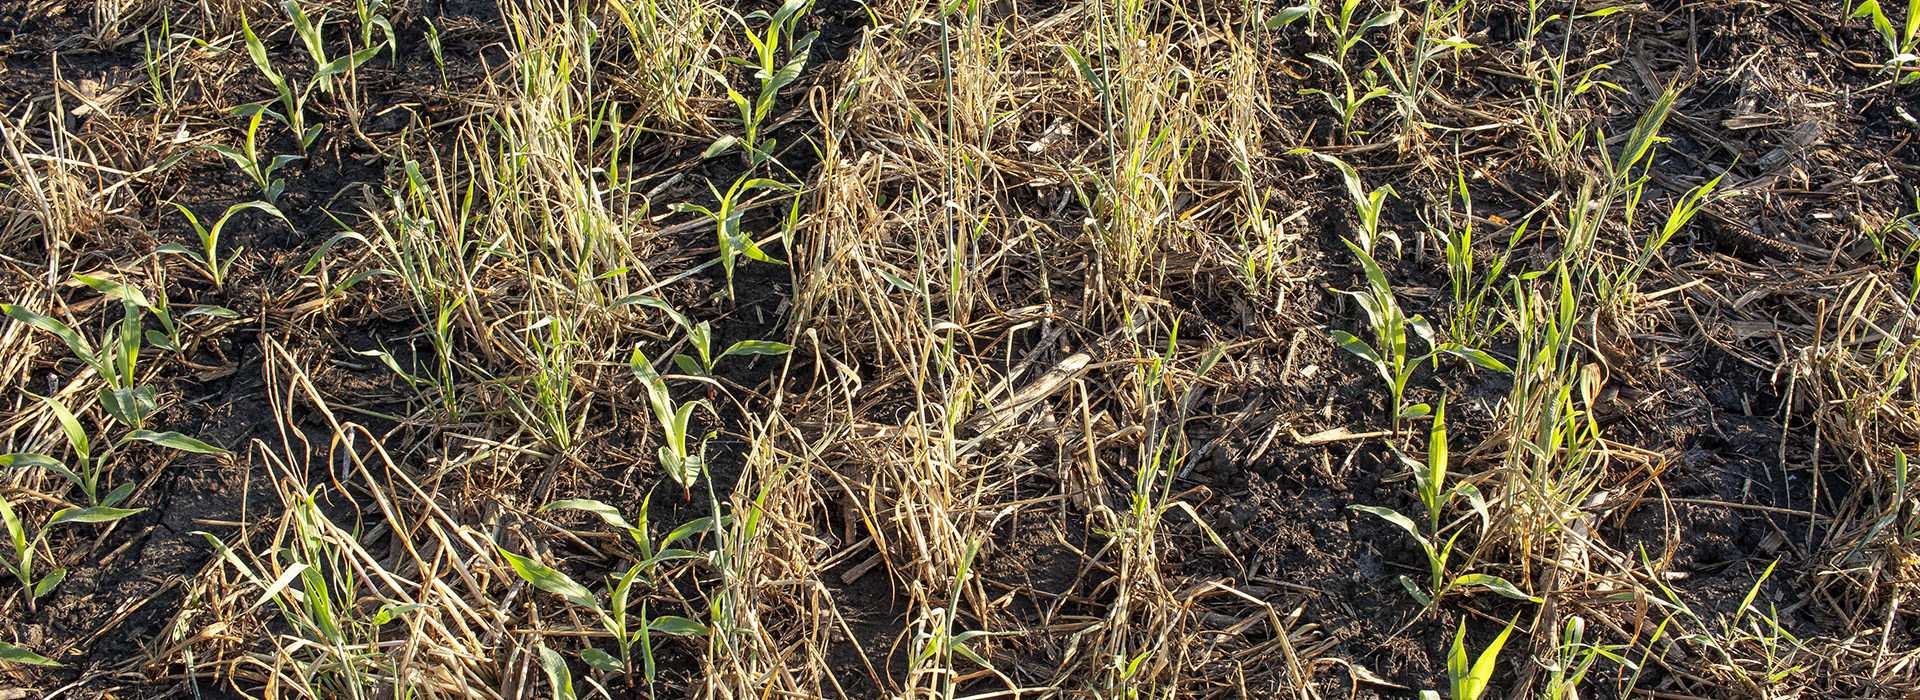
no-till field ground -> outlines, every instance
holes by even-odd
[[[0,698],[1393,698],[1920,698],[1920,419],[1915,374],[1920,88],[1912,7],[1825,1],[1321,0],[1320,5],[1206,0],[793,0],[15,0],[0,7],[0,391],[0,484],[10,535],[0,549]]]

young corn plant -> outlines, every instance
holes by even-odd
[[[1386,198],[1398,195],[1391,185],[1383,185],[1368,191],[1357,170],[1338,158],[1306,149],[1296,149],[1288,153],[1299,154],[1308,154],[1335,166],[1339,171],[1359,222],[1357,239],[1361,249],[1371,257],[1382,239],[1392,243],[1394,255],[1398,255],[1401,248],[1401,241],[1395,232],[1381,230],[1380,224]]]
[[[275,115],[264,103],[241,105],[234,110],[233,114],[249,117],[241,150],[221,144],[211,144],[201,147],[217,152],[231,161],[256,184],[267,202],[276,202],[285,189],[285,180],[276,176],[289,163],[303,159],[301,155],[282,154],[263,159],[259,147],[259,130],[264,116]]]
[[[1321,20],[1334,44],[1334,54],[1309,53],[1308,58],[1331,68],[1340,77],[1341,91],[1337,93],[1318,89],[1304,89],[1301,94],[1317,94],[1323,97],[1340,117],[1344,130],[1352,134],[1353,123],[1364,103],[1392,94],[1392,89],[1379,83],[1373,68],[1381,64],[1382,58],[1377,56],[1363,69],[1358,82],[1347,67],[1350,51],[1364,42],[1366,32],[1396,24],[1404,13],[1398,8],[1382,12],[1355,24],[1356,13],[1364,0],[1341,0],[1337,13],[1321,13]]]
[[[1438,342],[1430,325],[1421,315],[1407,317],[1400,307],[1383,272],[1373,257],[1352,240],[1344,241],[1362,264],[1368,284],[1365,290],[1344,292],[1358,301],[1366,313],[1375,337],[1375,344],[1371,345],[1344,331],[1334,330],[1332,334],[1341,347],[1370,363],[1387,382],[1391,393],[1393,430],[1398,433],[1402,421],[1427,415],[1432,409],[1425,404],[1405,405],[1405,390],[1414,371],[1419,365],[1444,355],[1457,357],[1479,367],[1510,373],[1511,369],[1485,352],[1456,342]],[[1411,357],[1408,346],[1408,327],[1431,348],[1424,354]]]
[[[297,89],[286,75],[274,67],[261,40],[252,30],[243,10],[241,16],[241,22],[248,53],[252,61],[275,90],[282,107],[282,113],[265,112],[283,123],[295,133],[303,151],[311,147],[321,133],[321,124],[307,125],[304,108],[313,86],[319,79],[318,75],[303,89]]]
[[[385,22],[385,18],[372,15],[366,2],[360,2],[359,13],[363,20],[362,28],[363,48],[338,58],[329,59],[325,50],[323,32],[327,19],[323,14],[316,19],[308,16],[297,0],[283,0],[279,4],[291,22],[312,64],[313,76],[311,84],[324,94],[332,93],[335,89],[334,78],[343,75],[349,75],[356,69],[378,55],[381,47],[371,43],[371,33],[374,26]],[[392,42],[391,24],[386,23],[387,41]]]
[[[557,595],[593,615],[607,633],[614,637],[623,657],[617,664],[605,651],[590,647],[582,652],[582,659],[597,669],[609,672],[631,673],[630,649],[637,645],[642,650],[645,677],[651,682],[654,672],[652,634],[688,637],[703,637],[712,632],[708,627],[685,617],[666,615],[647,617],[644,604],[639,617],[629,613],[631,588],[642,567],[637,564],[618,578],[611,578],[609,589],[609,605],[603,607],[591,592],[565,574],[529,558],[495,547],[520,577],[541,590]]]
[[[130,299],[122,298],[123,317],[119,323],[109,327],[98,349],[67,325],[59,320],[11,304],[0,304],[0,312],[24,324],[51,334],[62,340],[73,354],[94,370],[106,384],[98,394],[104,412],[127,427],[139,428],[158,407],[153,387],[137,385],[136,369],[141,339],[141,307]]]
[[[746,15],[732,14],[754,49],[753,61],[732,57],[725,61],[756,69],[752,76],[759,81],[759,93],[751,101],[733,87],[718,70],[700,68],[726,88],[729,98],[736,107],[744,133],[742,137],[725,136],[715,141],[705,152],[704,157],[720,155],[738,145],[746,151],[750,165],[758,166],[772,157],[776,142],[772,139],[759,139],[760,129],[769,116],[781,90],[794,82],[805,69],[811,44],[818,37],[818,32],[811,32],[794,41],[798,21],[811,7],[812,0],[787,0],[773,15],[758,11]],[[765,33],[756,33],[748,21],[764,18],[768,23]]]
[[[651,584],[659,566],[666,561],[704,558],[703,554],[673,546],[678,542],[725,525],[724,518],[704,517],[690,521],[674,529],[658,542],[653,541],[648,531],[647,514],[651,499],[651,493],[643,501],[636,523],[629,523],[615,508],[591,499],[556,500],[540,510],[579,510],[599,516],[606,524],[625,531],[640,552],[640,560],[623,575],[610,577],[609,604],[603,624],[615,640],[621,654],[617,663],[605,652],[590,647],[580,654],[590,666],[604,671],[633,674],[632,650],[636,644],[642,649],[643,678],[651,684],[656,672],[649,634],[656,631],[665,632],[677,626],[684,627],[679,618],[668,616],[648,619],[644,606],[637,621],[624,612],[630,608],[631,588],[636,581]]]
[[[206,454],[227,454],[224,450],[175,432],[158,432],[135,429],[117,441],[101,441],[98,452],[77,416],[72,413],[65,404],[51,397],[39,397],[55,416],[74,456],[74,468],[50,456],[31,453],[0,454],[0,466],[42,467],[70,481],[83,493],[89,506],[114,506],[130,495],[135,487],[132,482],[121,484],[102,497],[99,488],[115,453],[130,441],[139,440],[183,451]]]
[[[1895,83],[1902,85],[1920,81],[1920,70],[1915,70],[1915,64],[1920,62],[1920,0],[1909,0],[1906,8],[1904,26],[1897,32],[1878,0],[1864,0],[1849,13],[1849,18],[1868,18],[1884,44],[1889,57],[1884,66],[1895,74]]]
[[[201,249],[196,250],[178,242],[163,244],[155,249],[156,254],[165,253],[182,257],[211,281],[217,291],[222,291],[232,265],[245,247],[233,249],[223,258],[219,249],[220,239],[225,227],[236,214],[251,209],[262,211],[287,222],[285,215],[277,208],[268,202],[256,200],[230,206],[210,227],[203,225],[194,213],[184,205],[173,203],[187,218],[199,238]]]
[[[1457,498],[1465,497],[1479,520],[1483,535],[1489,524],[1488,506],[1477,488],[1468,482],[1462,482],[1450,488],[1446,486],[1449,458],[1447,432],[1443,401],[1434,413],[1428,441],[1428,457],[1423,463],[1395,450],[1401,461],[1411,470],[1416,486],[1416,493],[1426,512],[1425,529],[1406,516],[1387,508],[1354,504],[1350,508],[1375,515],[1408,532],[1420,545],[1429,563],[1429,577],[1423,586],[1404,574],[1399,579],[1404,588],[1425,607],[1431,609],[1446,594],[1457,589],[1482,587],[1509,598],[1539,602],[1538,598],[1526,594],[1502,577],[1481,573],[1451,574],[1449,561],[1459,539],[1466,531],[1465,527],[1454,526],[1452,535],[1446,535],[1442,520]]]
[[[690,500],[690,489],[705,471],[704,442],[698,452],[691,451],[688,446],[691,416],[696,408],[705,408],[712,414],[712,407],[703,399],[676,405],[663,380],[640,348],[636,346],[630,357],[630,369],[645,387],[650,408],[663,431],[663,443],[658,452],[661,466],[674,481],[682,486]]]
[[[34,574],[34,560],[53,528],[65,524],[92,523],[110,523],[141,512],[146,509],[120,509],[103,506],[80,508],[67,508],[57,511],[40,527],[30,531],[4,495],[0,495],[0,520],[4,522],[12,547],[12,556],[0,560],[0,564],[20,582],[26,608],[30,615],[35,609],[35,601],[49,593],[63,581],[66,575],[65,568],[56,568],[41,577]]]
[[[762,188],[773,188],[797,193],[797,189],[790,185],[766,178],[749,178],[742,176],[723,194],[709,182],[710,190],[718,201],[719,211],[714,211],[703,206],[689,203],[673,203],[670,208],[677,212],[696,212],[715,222],[721,264],[727,281],[726,299],[735,299],[734,276],[739,256],[744,255],[754,260],[776,264],[783,264],[764,253],[754,242],[751,235],[741,231],[740,219],[743,213],[740,200],[745,193]]]
[[[1451,690],[1451,700],[1479,700],[1485,692],[1497,667],[1498,656],[1516,625],[1517,617],[1469,664],[1468,652],[1465,647],[1465,619],[1461,619],[1447,662],[1447,667]],[[1421,691],[1422,700],[1439,700],[1439,696],[1434,690]]]
[[[792,350],[793,346],[778,342],[759,340],[745,340],[736,342],[717,357],[712,354],[712,331],[710,322],[703,321],[688,328],[688,343],[696,352],[697,358],[684,354],[676,354],[672,359],[684,373],[696,376],[707,376],[711,375],[716,362],[727,357],[752,355],[773,356],[784,355]]]

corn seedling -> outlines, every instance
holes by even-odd
[[[0,457],[0,465],[39,466],[70,481],[84,493],[88,506],[111,506],[125,500],[132,492],[133,483],[122,483],[104,498],[100,493],[100,481],[106,474],[111,456],[133,439],[201,455],[227,455],[227,451],[179,433],[157,433],[150,430],[135,430],[116,441],[102,441],[99,451],[94,451],[94,443],[88,438],[79,418],[58,399],[39,397],[60,424],[60,432],[67,437],[67,447],[72,450],[76,468],[70,468],[52,456],[17,453]]]
[[[1451,688],[1451,700],[1478,700],[1485,692],[1497,667],[1498,655],[1517,624],[1517,617],[1470,663],[1465,644],[1465,618],[1460,621],[1448,658],[1447,667]],[[1430,690],[1421,692],[1422,700],[1439,700],[1439,694]]]
[[[242,11],[241,22],[248,53],[252,61],[276,91],[282,108],[282,113],[262,112],[273,116],[291,129],[295,134],[303,151],[310,148],[321,132],[321,124],[307,125],[305,115],[305,105],[313,84],[318,81],[318,75],[303,89],[296,89],[288,76],[274,68],[263,43],[254,32]]]
[[[1359,222],[1357,239],[1361,250],[1371,256],[1382,239],[1392,244],[1395,256],[1399,254],[1401,246],[1400,238],[1392,231],[1381,232],[1380,224],[1386,198],[1398,195],[1391,185],[1382,185],[1370,191],[1367,190],[1357,170],[1338,158],[1306,149],[1296,149],[1288,153],[1299,154],[1309,154],[1336,167],[1339,171]]]
[[[1538,598],[1525,594],[1507,580],[1490,574],[1470,573],[1453,576],[1448,565],[1456,544],[1466,528],[1456,526],[1450,536],[1444,534],[1441,520],[1457,498],[1465,497],[1478,517],[1483,535],[1489,524],[1487,505],[1477,488],[1465,481],[1450,488],[1446,487],[1449,456],[1443,401],[1433,413],[1433,422],[1429,434],[1427,460],[1423,463],[1395,450],[1401,461],[1411,470],[1416,486],[1416,493],[1425,509],[1427,517],[1424,530],[1411,519],[1393,510],[1376,506],[1350,505],[1352,509],[1373,514],[1406,531],[1420,544],[1429,564],[1429,578],[1424,588],[1407,576],[1400,576],[1400,584],[1424,606],[1430,608],[1446,594],[1456,589],[1478,586],[1510,598],[1540,602]]]
[[[641,568],[638,564],[610,583],[610,605],[603,607],[592,593],[565,574],[529,558],[495,547],[520,577],[541,590],[557,595],[574,605],[592,613],[606,632],[615,637],[623,658],[618,665],[603,651],[591,647],[582,652],[582,658],[591,666],[607,672],[631,672],[629,649],[637,644],[642,648],[646,677],[651,680],[653,673],[651,635],[655,633],[683,637],[703,637],[711,632],[708,627],[685,617],[666,615],[647,618],[644,605],[640,616],[631,616],[628,610],[632,585]]]
[[[381,31],[385,46],[392,59],[398,59],[395,30],[386,14],[393,9],[387,0],[355,0],[355,13],[359,21],[360,46],[374,51],[376,57],[380,47],[374,44],[373,33],[376,28]]]
[[[98,454],[79,420],[62,402],[50,397],[39,397],[55,416],[74,455],[75,469],[47,455],[23,453],[0,456],[0,465],[38,466],[66,478],[82,491],[89,506],[114,506],[131,494],[136,485],[130,482],[115,488],[103,497],[98,490],[114,454],[129,441],[138,440],[183,451],[204,454],[227,454],[224,450],[175,432],[158,432],[136,429],[117,441],[101,441]]]
[[[688,328],[688,343],[696,351],[698,359],[684,354],[676,354],[672,360],[686,373],[697,376],[710,376],[716,362],[724,357],[753,355],[772,356],[784,355],[792,350],[793,346],[778,342],[759,340],[745,340],[736,342],[717,357],[713,355],[711,346],[712,331],[710,322],[703,321]]]
[[[1362,70],[1358,84],[1347,67],[1350,51],[1365,41],[1366,32],[1396,24],[1404,14],[1397,8],[1380,13],[1355,24],[1356,14],[1363,0],[1341,0],[1338,11],[1333,13],[1321,12],[1321,20],[1334,44],[1334,54],[1309,53],[1308,58],[1331,68],[1340,78],[1342,91],[1338,93],[1317,89],[1301,90],[1302,94],[1317,94],[1323,97],[1339,115],[1344,129],[1351,133],[1354,121],[1364,103],[1391,94],[1391,88],[1379,84],[1373,68],[1383,61],[1377,56]]]
[[[286,222],[286,217],[279,209],[264,201],[253,201],[230,206],[210,227],[203,225],[194,213],[184,205],[174,204],[187,218],[189,224],[194,228],[202,247],[198,251],[178,242],[163,244],[155,249],[155,254],[166,253],[185,258],[212,282],[216,290],[223,290],[225,281],[232,265],[238,258],[244,247],[234,249],[223,258],[219,250],[220,239],[225,227],[237,213],[250,209],[258,209]]]
[[[1885,47],[1889,57],[1884,65],[1895,73],[1896,83],[1905,85],[1920,80],[1920,70],[1913,70],[1915,62],[1920,62],[1920,56],[1915,53],[1920,50],[1920,0],[1909,0],[1906,9],[1904,26],[1897,32],[1878,0],[1864,0],[1849,13],[1849,18],[1868,18]]]
[[[241,150],[221,144],[211,144],[202,147],[220,154],[231,161],[256,184],[267,202],[277,202],[285,187],[285,180],[276,176],[286,165],[305,157],[300,155],[282,154],[263,159],[259,147],[259,130],[263,117],[271,115],[277,116],[262,103],[241,105],[234,110],[234,114],[248,117],[248,121]]]
[[[1345,242],[1362,264],[1368,285],[1366,290],[1344,292],[1358,301],[1366,312],[1375,337],[1375,344],[1371,346],[1345,331],[1334,330],[1332,334],[1341,347],[1369,362],[1388,383],[1391,394],[1392,422],[1397,433],[1402,420],[1427,415],[1432,409],[1424,404],[1405,406],[1405,390],[1414,370],[1421,364],[1444,354],[1459,358],[1479,367],[1511,373],[1506,365],[1483,351],[1454,342],[1437,342],[1430,324],[1421,315],[1407,317],[1399,306],[1382,270],[1370,255],[1358,245],[1349,240]],[[1408,327],[1430,348],[1426,354],[1409,356]]]
[[[589,499],[576,499],[559,501],[546,505],[542,510],[579,510],[594,514],[607,524],[625,531],[640,551],[640,560],[623,575],[610,577],[609,595],[610,601],[602,622],[609,633],[613,635],[620,652],[617,665],[605,652],[591,648],[582,651],[582,657],[588,664],[604,671],[632,674],[631,651],[638,642],[643,652],[643,677],[649,682],[654,681],[655,669],[648,634],[657,631],[673,634],[673,628],[691,632],[687,619],[670,616],[648,619],[644,605],[639,620],[633,620],[628,614],[631,587],[636,580],[651,583],[659,565],[667,561],[705,558],[701,553],[672,546],[692,536],[714,530],[718,521],[712,516],[695,519],[676,528],[656,543],[647,531],[647,513],[651,498],[650,493],[639,510],[638,523],[629,523],[614,507]]]
[[[24,648],[0,641],[0,662],[42,666],[58,666],[59,664],[45,657]]]
[[[334,89],[333,79],[337,76],[349,74],[378,54],[381,47],[371,45],[371,34],[374,17],[369,16],[369,8],[364,1],[360,3],[360,10],[364,23],[362,27],[363,44],[361,49],[335,59],[329,59],[325,50],[323,32],[327,20],[325,16],[310,18],[296,0],[283,0],[279,4],[290,20],[312,64],[313,75],[312,82],[322,93],[332,93]],[[389,23],[385,28],[390,43],[392,36],[391,27]]]
[[[725,60],[756,70],[752,75],[759,83],[759,93],[751,101],[732,86],[720,72],[702,68],[727,89],[729,100],[736,106],[744,133],[742,137],[724,136],[714,142],[705,152],[706,158],[721,154],[738,144],[746,151],[750,164],[757,166],[772,157],[776,143],[772,138],[760,140],[758,131],[769,116],[780,91],[797,80],[806,65],[811,44],[819,35],[815,31],[794,40],[798,22],[810,8],[812,0],[787,0],[771,15],[759,10],[744,16],[733,13],[742,31],[754,48],[753,61],[731,57]],[[764,33],[755,33],[749,22],[755,19],[765,19],[768,23]]]
[[[752,259],[775,264],[783,264],[761,251],[750,235],[741,231],[740,220],[743,213],[739,199],[746,193],[759,188],[775,188],[798,194],[794,187],[766,178],[748,178],[743,176],[734,182],[726,193],[722,194],[709,182],[709,188],[718,201],[719,211],[714,211],[699,205],[688,203],[674,203],[670,209],[679,212],[697,212],[715,223],[720,259],[727,282],[726,298],[734,299],[734,275],[738,256],[743,254]]]
[[[177,353],[184,352],[181,344],[184,323],[173,318],[167,299],[164,295],[165,285],[163,281],[155,286],[161,293],[157,300],[151,300],[139,289],[120,282],[76,273],[73,278],[114,299],[131,302],[154,316],[161,326],[160,330],[146,330],[144,336],[149,345]],[[235,315],[231,311],[220,307],[196,306],[187,311],[183,318],[206,315]]]
[[[687,445],[691,416],[696,408],[705,408],[713,412],[705,400],[699,400],[675,405],[665,383],[640,348],[636,346],[630,357],[631,370],[644,386],[650,407],[664,434],[663,443],[658,452],[661,466],[674,481],[689,491],[704,472],[704,444],[698,453],[690,451]]]
[[[21,584],[27,610],[31,614],[35,609],[35,601],[49,593],[63,581],[66,575],[65,568],[57,568],[37,578],[34,573],[34,560],[48,535],[55,526],[73,523],[110,523],[141,512],[146,509],[120,509],[103,506],[80,508],[65,508],[55,512],[43,525],[30,533],[26,526],[7,499],[0,494],[0,520],[4,521],[14,554],[0,562]]]
[[[150,387],[137,385],[136,369],[141,339],[141,308],[134,300],[122,297],[123,317],[119,323],[109,327],[98,350],[82,336],[61,321],[14,305],[0,304],[0,311],[20,322],[53,335],[62,340],[73,354],[94,370],[107,385],[98,392],[102,407],[110,416],[127,426],[138,428],[157,407],[154,390]]]

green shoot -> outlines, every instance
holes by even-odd
[[[558,595],[574,605],[592,613],[606,631],[615,638],[622,652],[623,662],[620,666],[612,666],[606,653],[590,648],[582,653],[582,658],[592,666],[604,670],[630,672],[631,666],[627,650],[639,643],[645,653],[649,678],[652,674],[651,635],[655,633],[686,637],[703,637],[710,633],[710,629],[693,620],[683,617],[667,615],[647,618],[644,607],[639,617],[631,616],[628,610],[632,585],[642,565],[636,565],[609,585],[610,605],[602,608],[595,596],[565,574],[526,557],[495,547],[520,577],[541,590]]]
[[[262,102],[235,107],[234,114],[249,117],[242,150],[219,144],[211,144],[202,147],[221,154],[233,162],[254,182],[268,202],[277,202],[285,187],[284,179],[276,177],[277,173],[291,162],[303,159],[301,155],[279,155],[263,160],[258,147],[260,125],[264,116],[274,114]]]
[[[805,68],[811,43],[817,38],[818,32],[809,33],[795,41],[792,36],[801,17],[810,9],[812,0],[787,0],[772,16],[760,10],[744,16],[730,10],[754,49],[754,62],[728,57],[729,62],[756,69],[753,75],[760,83],[758,95],[751,101],[733,87],[720,72],[704,67],[700,68],[726,88],[730,100],[736,107],[744,133],[743,137],[724,136],[713,143],[705,152],[704,157],[720,155],[738,144],[746,151],[750,164],[757,166],[771,158],[775,144],[773,139],[760,140],[759,130],[769,116],[780,91],[797,80]],[[756,33],[749,24],[750,19],[767,19],[768,25],[764,34]],[[787,60],[783,63],[779,60],[784,37]]]
[[[49,593],[63,581],[66,575],[66,569],[55,569],[40,577],[34,575],[34,559],[48,534],[55,526],[70,523],[110,523],[138,513],[145,509],[126,510],[102,506],[62,509],[56,512],[39,528],[30,532],[4,495],[0,495],[0,521],[4,521],[13,550],[12,556],[0,560],[0,564],[20,582],[28,613],[35,611],[35,601]]]
[[[771,187],[797,193],[796,188],[774,180],[763,178],[747,178],[743,176],[735,181],[723,195],[709,182],[709,187],[719,203],[719,212],[692,203],[673,203],[670,208],[677,212],[696,212],[715,222],[721,263],[727,282],[726,297],[734,300],[734,275],[738,256],[743,254],[752,259],[770,263],[783,264],[760,251],[750,235],[740,232],[740,220],[743,212],[739,201],[743,194],[755,189]]]
[[[632,674],[631,650],[636,642],[645,642],[650,631],[666,631],[668,627],[682,626],[675,617],[653,618],[645,624],[635,624],[624,612],[629,608],[631,586],[638,580],[650,582],[660,563],[673,560],[703,558],[702,554],[672,546],[689,537],[715,529],[716,519],[712,517],[699,518],[677,527],[656,544],[648,534],[646,513],[651,499],[650,493],[640,508],[637,524],[631,524],[614,508],[598,501],[583,499],[557,501],[543,507],[541,511],[559,509],[586,511],[598,516],[607,524],[625,531],[640,550],[642,559],[621,576],[610,578],[610,603],[603,623],[615,639],[620,651],[619,664],[611,665],[611,658],[603,652],[590,648],[582,652],[583,659],[598,669]],[[655,678],[650,648],[644,655],[644,678],[650,682]],[[648,621],[644,608],[639,618]]]
[[[1447,432],[1442,401],[1434,414],[1428,442],[1428,459],[1422,463],[1396,451],[1403,463],[1410,468],[1415,481],[1417,495],[1425,508],[1427,517],[1424,531],[1409,518],[1389,509],[1375,506],[1351,505],[1352,509],[1373,514],[1405,530],[1420,544],[1429,564],[1429,578],[1424,588],[1407,576],[1400,576],[1401,585],[1423,606],[1431,608],[1447,593],[1460,588],[1479,586],[1510,598],[1540,602],[1538,598],[1525,594],[1507,580],[1490,574],[1472,573],[1453,576],[1447,566],[1457,543],[1465,528],[1456,529],[1451,536],[1443,536],[1442,518],[1457,498],[1464,496],[1479,519],[1483,533],[1489,525],[1488,506],[1477,488],[1470,483],[1463,482],[1451,488],[1446,487],[1449,459]]]
[[[1431,410],[1425,403],[1406,407],[1404,394],[1413,372],[1419,365],[1442,354],[1454,356],[1477,366],[1510,373],[1511,369],[1483,351],[1453,342],[1437,342],[1431,327],[1421,315],[1407,317],[1399,306],[1382,270],[1368,252],[1350,240],[1345,242],[1362,264],[1368,283],[1367,290],[1343,292],[1357,299],[1366,312],[1377,343],[1371,346],[1345,331],[1333,330],[1333,337],[1343,348],[1369,362],[1390,385],[1392,420],[1396,433],[1402,420],[1426,415]],[[1408,326],[1431,348],[1426,354],[1410,358],[1408,346]]]
[[[1399,253],[1401,246],[1400,238],[1393,231],[1380,231],[1380,223],[1386,197],[1398,195],[1391,185],[1382,185],[1370,191],[1366,190],[1358,171],[1338,158],[1306,149],[1296,149],[1288,153],[1297,154],[1308,154],[1335,166],[1341,173],[1345,187],[1359,220],[1358,241],[1362,250],[1371,256],[1382,237],[1393,244],[1395,256]]]
[[[230,206],[210,227],[204,226],[193,212],[182,204],[174,204],[187,218],[200,240],[203,249],[195,250],[179,243],[167,243],[156,248],[155,253],[166,253],[184,257],[213,283],[217,290],[222,290],[232,265],[245,248],[235,248],[225,258],[220,257],[219,247],[220,237],[225,227],[234,215],[248,209],[256,209],[286,221],[285,215],[273,205],[263,201],[253,201]]]
[[[690,451],[687,444],[692,413],[697,408],[706,408],[712,414],[712,408],[702,399],[675,406],[664,381],[637,345],[631,354],[630,363],[631,370],[645,388],[650,406],[664,433],[664,441],[658,452],[661,466],[673,480],[687,490],[690,499],[690,489],[704,472],[704,445],[699,453]]]
[[[119,323],[109,327],[98,349],[62,321],[9,304],[0,304],[0,311],[15,320],[51,334],[62,340],[73,354],[94,370],[107,385],[100,390],[99,396],[103,409],[112,417],[128,427],[139,427],[156,408],[156,398],[152,387],[137,385],[136,369],[141,339],[141,306],[133,298],[121,297],[123,316]]]
[[[1908,0],[1903,28],[1897,32],[1878,0],[1865,0],[1849,13],[1849,18],[1869,18],[1876,32],[1882,40],[1889,57],[1885,64],[1887,68],[1895,73],[1895,83],[1904,85],[1920,80],[1920,71],[1911,70],[1911,65],[1920,61],[1920,55],[1915,55],[1920,49],[1920,0]]]
[[[1452,700],[1478,700],[1484,693],[1495,669],[1498,656],[1517,623],[1517,616],[1468,666],[1468,655],[1465,645],[1465,619],[1461,620],[1448,658],[1447,667],[1452,689]]]

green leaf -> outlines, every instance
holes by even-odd
[[[1344,331],[1335,330],[1331,333],[1338,344],[1345,350],[1364,359],[1377,366],[1384,366],[1384,362],[1374,349],[1363,341]]]
[[[619,298],[610,305],[610,309],[619,308],[630,305],[637,305],[655,309],[665,312],[677,324],[684,328],[693,328],[693,322],[667,302],[656,297],[640,294],[635,294]]]
[[[1303,5],[1284,8],[1277,12],[1275,16],[1267,20],[1262,26],[1267,30],[1277,29],[1285,25],[1308,15],[1312,11],[1312,6]]]
[[[137,288],[126,285],[118,281],[99,278],[81,274],[74,274],[74,278],[112,298],[128,300],[142,307],[152,308],[152,305],[142,291]]]
[[[58,586],[63,581],[67,574],[67,569],[61,568],[52,571],[36,583],[32,591],[32,597],[37,599],[45,596]]]
[[[82,459],[87,459],[91,455],[90,442],[85,431],[79,422],[78,418],[60,401],[51,397],[39,397],[55,415],[70,445],[75,451],[77,456]]]
[[[736,145],[740,139],[731,135],[726,135],[715,140],[702,154],[702,158],[710,158],[725,153]]]
[[[1403,529],[1423,543],[1427,540],[1418,530],[1417,526],[1412,520],[1397,512],[1387,508],[1354,504],[1348,507],[1352,509],[1373,514]]]
[[[1488,684],[1494,671],[1498,655],[1515,627],[1515,621],[1511,621],[1501,633],[1481,653],[1473,665],[1469,677],[1470,684],[1469,693],[1464,695],[1456,694],[1456,700],[1477,700]],[[1464,618],[1460,629],[1464,630]],[[1456,644],[1460,644],[1457,637]]]
[[[127,482],[118,487],[114,488],[109,494],[100,501],[99,505],[108,506],[112,506],[126,499],[132,492],[137,485],[132,482]]]
[[[55,525],[70,523],[103,523],[116,521],[144,511],[146,509],[121,509],[102,506],[85,508],[69,508],[58,511],[51,517],[43,528],[50,528]]]
[[[581,607],[598,611],[600,607],[592,595],[583,587],[564,574],[531,559],[514,554],[496,546],[496,550],[509,561],[512,568],[524,579],[540,589],[560,596]]]
[[[1471,573],[1456,578],[1453,585],[1461,587],[1468,586],[1481,586],[1505,597],[1537,603],[1542,603],[1543,599],[1527,594],[1519,589],[1512,583],[1500,577],[1487,574]]]
[[[203,315],[219,318],[234,319],[241,317],[238,312],[223,307],[215,306],[204,305],[194,307],[183,314],[182,318]]]
[[[715,530],[716,520],[712,515],[691,520],[674,529],[660,542],[660,547],[667,547],[674,543],[697,534],[702,534]]]
[[[128,435],[128,439],[136,439],[188,452],[207,454],[229,454],[226,450],[176,432],[158,432],[143,430],[135,430]]]
[[[0,661],[32,665],[51,666],[56,666],[60,664],[28,650],[0,641]]]
[[[1485,352],[1477,349],[1450,345],[1440,347],[1441,351],[1453,356],[1460,358],[1480,367],[1508,373],[1512,373],[1511,368]]]
[[[736,343],[723,353],[721,357],[740,355],[763,355],[774,356],[783,355],[793,350],[794,346],[778,342],[758,340],[747,340]]]
[[[556,700],[574,700],[576,696],[573,686],[571,674],[563,656],[556,651],[542,646],[540,650],[540,660],[541,666],[554,690]]]
[[[88,363],[97,365],[98,361],[90,345],[67,325],[54,318],[36,313],[19,306],[10,304],[0,304],[0,311],[18,321],[40,330],[53,334],[64,342],[73,353]]]
[[[624,669],[620,662],[605,652],[597,648],[589,647],[580,652],[581,659],[591,667],[605,673],[622,673]]]
[[[111,416],[126,426],[135,427],[144,424],[146,418],[157,410],[157,401],[153,387],[142,386],[122,389],[101,388],[98,396],[103,409]]]
[[[675,636],[690,637],[706,636],[711,631],[708,627],[688,618],[676,616],[665,615],[654,618],[646,624],[649,631]]]
[[[622,515],[617,509],[598,501],[589,499],[571,499],[553,502],[543,507],[539,511],[556,510],[578,510],[587,512],[597,515],[609,525],[630,531],[636,529]]]

